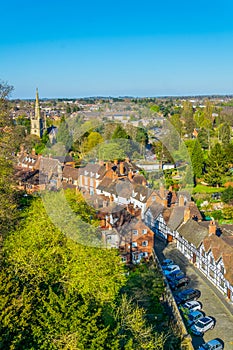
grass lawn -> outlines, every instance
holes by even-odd
[[[201,184],[197,184],[197,186],[193,188],[193,194],[199,193],[203,194],[207,193],[209,194],[213,193],[220,192],[224,191],[226,189],[223,187],[218,187],[220,188],[207,186]]]

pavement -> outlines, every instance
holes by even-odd
[[[190,284],[185,288],[194,288],[201,291],[201,297],[199,299],[203,306],[203,310],[207,316],[211,316],[215,318],[216,322],[214,329],[206,332],[203,337],[192,336],[192,342],[195,350],[202,344],[214,338],[220,338],[224,343],[224,350],[233,350],[233,306],[217,288],[191,263],[184,256],[176,247],[174,242],[167,244],[159,238],[155,237],[155,252],[160,261],[166,258],[170,258],[171,259],[180,266],[181,270],[185,272],[190,279]]]

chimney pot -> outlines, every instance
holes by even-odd
[[[212,235],[216,235],[216,225],[214,221],[211,221],[209,225],[209,234]]]

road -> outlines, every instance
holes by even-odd
[[[155,252],[161,262],[165,258],[169,258],[179,265],[181,269],[191,278],[188,287],[199,289],[201,292],[200,300],[203,306],[203,310],[207,316],[211,316],[215,318],[216,324],[213,330],[206,332],[203,338],[201,337],[193,336],[193,345],[195,349],[198,349],[199,345],[214,338],[219,338],[223,340],[225,350],[233,350],[233,306],[225,298],[214,286],[213,284],[206,279],[204,275],[187,260],[176,248],[175,243],[170,243],[167,245],[159,239],[155,238]]]

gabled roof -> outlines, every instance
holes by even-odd
[[[188,242],[193,244],[196,248],[198,248],[202,241],[207,237],[209,233],[207,228],[201,225],[197,222],[191,219],[190,218],[187,222],[180,226],[177,230],[180,235],[185,238]]]
[[[133,189],[135,196],[133,195],[131,196],[135,199],[143,203],[146,203],[148,199],[153,192],[151,189],[142,185],[135,185]]]
[[[153,202],[147,209],[145,214],[149,211],[150,211],[154,219],[156,219],[159,215],[159,214],[163,212],[164,206],[162,204],[155,202]]]
[[[61,163],[56,159],[45,157],[41,157],[40,164],[40,172],[44,173],[45,174],[50,173],[57,174],[58,172],[58,168],[61,168]]]
[[[233,262],[233,236],[225,237],[219,237],[216,235],[212,234],[205,238],[203,242],[204,248],[206,252],[211,251],[216,262],[221,258],[222,258],[224,264],[225,270],[225,277],[232,285],[233,283],[233,268],[232,270]]]
[[[64,166],[63,171],[63,178],[72,178],[74,180],[78,180],[79,174],[80,176],[79,172],[79,169],[70,167],[71,166]]]
[[[170,217],[168,223],[168,227],[173,231],[175,231],[182,223],[184,219],[184,215],[185,207],[183,206],[179,206],[172,208]]]

